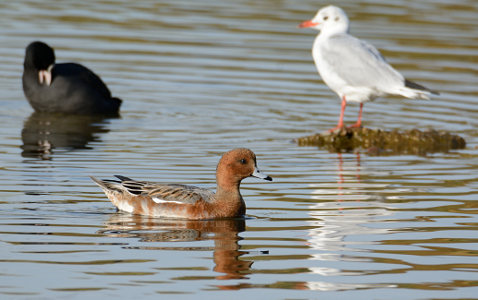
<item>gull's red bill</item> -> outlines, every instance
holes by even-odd
[[[312,20],[309,20],[305,21],[298,25],[299,28],[304,28],[313,27],[318,25],[320,24],[312,21]]]

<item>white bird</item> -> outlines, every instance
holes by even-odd
[[[361,127],[362,111],[364,102],[371,101],[378,97],[388,95],[400,95],[407,98],[420,99],[429,99],[430,94],[438,94],[438,93],[406,79],[388,63],[375,47],[349,34],[349,21],[347,16],[341,8],[331,5],[320,9],[313,19],[300,23],[299,28],[309,27],[320,31],[313,44],[312,53],[316,66],[321,77],[328,87],[334,91],[342,99],[341,112],[338,125],[330,131],[342,128],[344,114],[347,102],[360,102],[359,116],[356,123],[349,127]]]

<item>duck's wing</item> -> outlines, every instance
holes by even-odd
[[[133,195],[149,196],[155,203],[174,203],[193,204],[201,200],[208,201],[214,197],[214,193],[207,189],[188,185],[176,184],[161,184],[144,181],[137,181],[127,177],[119,175],[114,175],[121,180],[120,182],[121,186]]]

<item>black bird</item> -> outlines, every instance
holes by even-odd
[[[87,68],[77,63],[65,63],[55,64],[55,57],[54,50],[44,42],[36,41],[29,44],[26,50],[24,65],[24,70],[22,78],[24,94],[35,111],[40,112],[56,113],[79,114],[118,114],[122,100],[112,97],[111,92],[103,81],[97,75]]]

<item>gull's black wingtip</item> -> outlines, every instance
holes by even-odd
[[[437,91],[432,90],[424,86],[414,82],[407,79],[405,79],[405,87],[407,87],[413,89],[426,91],[430,93],[435,95],[439,95],[440,93]]]

